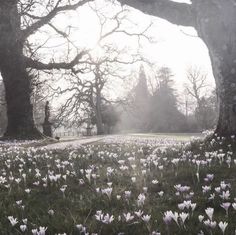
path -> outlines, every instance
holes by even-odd
[[[105,137],[101,136],[93,136],[95,137],[83,138],[76,140],[71,141],[61,142],[50,144],[44,147],[45,148],[50,150],[51,149],[60,149],[71,148],[75,148],[79,147],[79,146],[84,144],[88,144],[102,140]]]

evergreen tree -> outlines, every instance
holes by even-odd
[[[174,132],[183,131],[185,122],[185,118],[183,114],[178,110],[177,105],[177,97],[175,91],[173,87],[173,83],[172,79],[173,75],[170,69],[166,67],[164,67],[159,70],[157,75],[158,83],[150,101],[151,105],[151,109],[149,127],[152,132]]]
[[[143,131],[147,131],[149,126],[148,122],[150,109],[149,110],[150,99],[150,95],[148,90],[147,81],[147,80],[143,65],[140,68],[138,82],[133,91],[133,102],[132,107],[133,105],[133,110],[131,111],[134,119],[133,126],[136,130]]]

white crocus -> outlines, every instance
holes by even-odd
[[[212,220],[214,211],[214,208],[210,208],[210,207],[206,209],[205,210],[205,211],[210,220]]]
[[[129,222],[133,220],[134,219],[134,215],[133,217],[129,211],[126,215],[126,213],[123,214],[126,222]]]
[[[112,223],[113,219],[114,221],[114,217],[112,214],[111,216],[107,213],[108,214],[104,215],[102,222],[106,224],[108,224]]]
[[[216,221],[212,221],[208,219],[209,220],[204,221],[204,224],[209,227],[213,229],[214,228],[215,228],[217,224]]]
[[[232,206],[235,211],[236,209],[236,203],[232,203]]]
[[[12,216],[8,216],[8,220],[9,220],[12,226],[15,226],[18,222],[17,218],[15,218]]]
[[[147,223],[148,223],[151,217],[151,215],[143,215],[142,218],[143,221]]]
[[[136,211],[134,212],[136,216],[140,218],[143,214],[143,211],[139,210],[140,211]]]
[[[203,215],[199,215],[198,218],[200,223],[203,221],[204,217]]]
[[[139,207],[143,206],[146,198],[147,197],[143,194],[139,194],[138,198],[137,203]]]
[[[38,230],[36,229],[32,229],[31,231],[33,235],[37,235],[38,234]]]
[[[223,234],[224,235],[226,228],[228,225],[228,224],[229,223],[220,221],[218,225],[221,230]]]
[[[27,228],[27,226],[25,225],[20,225],[20,230],[23,232],[25,232]]]
[[[39,230],[37,234],[38,235],[45,235],[46,233],[47,227],[43,227],[41,226],[40,225]]]
[[[106,194],[110,200],[111,197],[111,194],[113,190],[113,188],[109,187],[101,190],[102,194]]]
[[[181,219],[184,225],[186,219],[188,218],[189,214],[184,212],[183,212],[179,214],[179,216]]]

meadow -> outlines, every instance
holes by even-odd
[[[0,172],[0,234],[27,234],[42,235],[46,234],[111,235],[159,235],[224,234],[232,235],[236,234],[236,162],[235,152],[236,140],[234,136],[227,140],[216,136],[210,141],[204,143],[200,140],[195,140],[190,143],[164,138],[147,138],[139,136],[111,136],[96,143],[65,149],[47,149],[43,147],[33,147],[32,143],[27,145],[19,144],[1,145]]]

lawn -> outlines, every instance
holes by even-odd
[[[236,224],[236,169],[235,148],[236,142],[233,136],[230,141],[218,138],[204,145],[197,141],[190,144],[163,138],[136,136],[114,136],[108,137],[97,143],[80,146],[76,149],[48,150],[44,148],[13,146],[1,145],[0,172],[0,234],[34,234],[38,235],[49,234],[76,234],[84,235],[101,234],[108,235],[112,234],[127,235],[136,234],[140,235],[151,234],[183,235],[200,234],[235,234]]]
[[[200,133],[138,133],[134,134],[130,134],[130,136],[135,136],[148,138],[146,137],[152,137],[162,139],[170,139],[178,141],[189,141],[195,138],[203,138],[204,136],[204,134]]]

